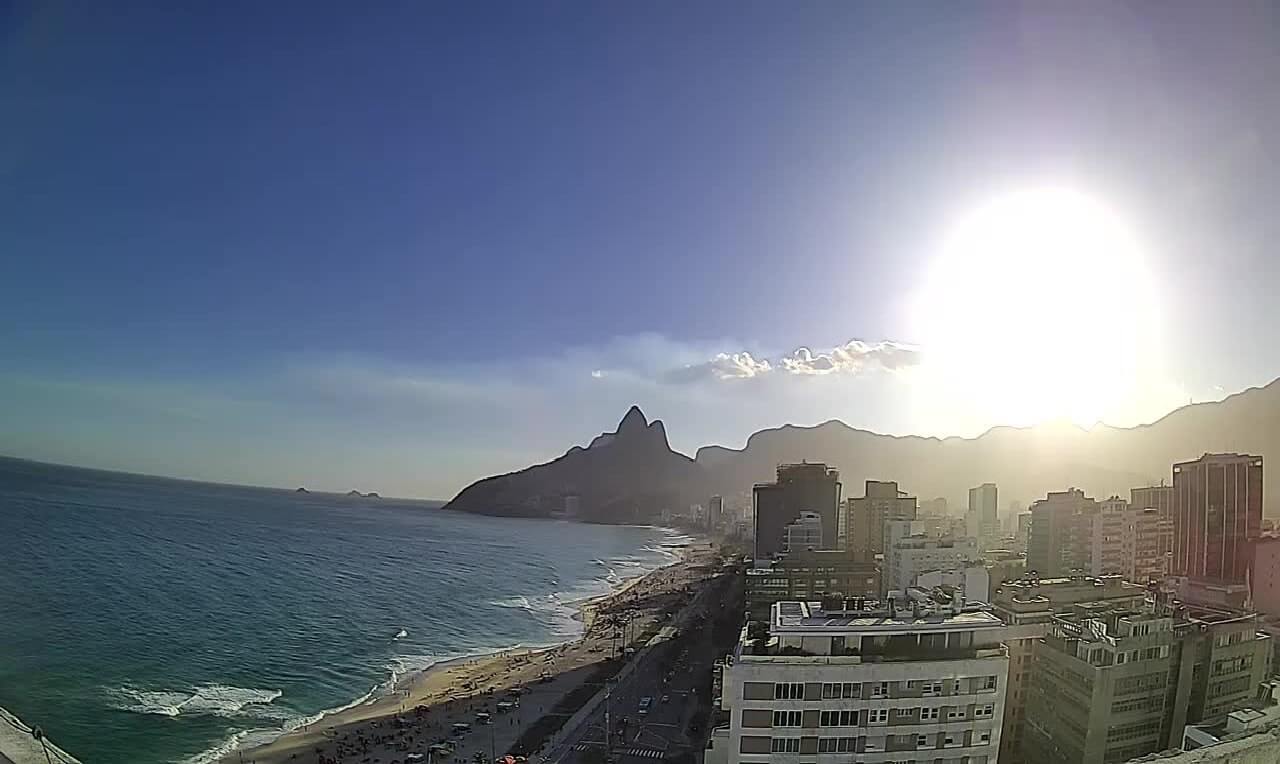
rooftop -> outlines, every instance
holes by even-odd
[[[982,603],[963,603],[962,598],[949,600],[945,603],[936,600],[933,593],[914,588],[904,597],[883,602],[861,598],[845,599],[837,609],[817,602],[779,602],[772,607],[770,632],[775,635],[792,634],[832,635],[866,633],[893,633],[968,630],[1003,627],[1003,623]]]

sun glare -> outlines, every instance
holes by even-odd
[[[946,235],[912,308],[926,357],[924,375],[931,409],[946,409],[973,423],[1024,425],[1063,419],[1087,426],[1101,420],[1124,419],[1140,389],[1145,356],[1155,351],[1157,326],[1152,279],[1145,266],[1140,244],[1122,218],[1097,200],[1067,189],[1022,191],[996,198],[963,216]]]

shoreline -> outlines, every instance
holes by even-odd
[[[236,745],[222,752],[214,748],[208,761],[223,764],[289,762],[333,746],[355,734],[381,729],[381,724],[403,724],[405,714],[419,719],[441,717],[470,719],[477,703],[486,704],[515,687],[538,696],[539,704],[500,720],[510,722],[508,732],[521,732],[531,720],[524,718],[536,710],[535,719],[581,684],[583,670],[608,659],[614,650],[622,651],[612,633],[605,634],[608,624],[598,627],[600,617],[622,609],[636,589],[659,589],[664,581],[681,578],[679,571],[688,571],[696,554],[694,547],[707,542],[695,538],[680,546],[667,548],[674,557],[667,563],[619,582],[616,588],[566,605],[577,605],[572,618],[582,625],[581,633],[565,640],[527,647],[515,646],[449,658],[405,674],[387,687],[375,688],[376,695],[332,711],[322,711],[317,719],[278,733],[271,741]],[[633,643],[644,634],[638,627],[632,635]],[[426,723],[427,730],[435,730],[435,723]],[[322,760],[343,761],[341,757]]]

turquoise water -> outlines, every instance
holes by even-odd
[[[442,511],[425,502],[374,500],[166,480],[0,459],[0,705],[44,729],[56,743],[89,764],[141,764],[207,761],[238,743],[258,741],[377,692],[401,675],[444,659],[508,647],[558,642],[579,632],[574,603],[671,560],[668,544],[679,539],[666,530],[478,517]]]

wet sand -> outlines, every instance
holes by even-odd
[[[313,724],[288,733],[269,744],[231,754],[219,760],[223,764],[282,764],[286,762],[365,764],[401,763],[410,752],[426,753],[430,744],[452,738],[458,749],[446,757],[434,756],[432,764],[463,764],[477,757],[487,761],[506,753],[524,730],[548,713],[571,692],[578,689],[615,653],[621,654],[629,641],[636,648],[667,621],[667,614],[678,610],[705,574],[713,554],[705,544],[684,551],[680,561],[632,580],[615,592],[584,604],[580,611],[585,628],[581,639],[550,648],[509,651],[442,663],[406,678],[391,694],[326,717]],[[471,723],[471,732],[451,737],[451,726],[457,723]],[[492,724],[478,724],[476,713],[490,713]],[[515,709],[499,711],[498,703],[519,701]]]

